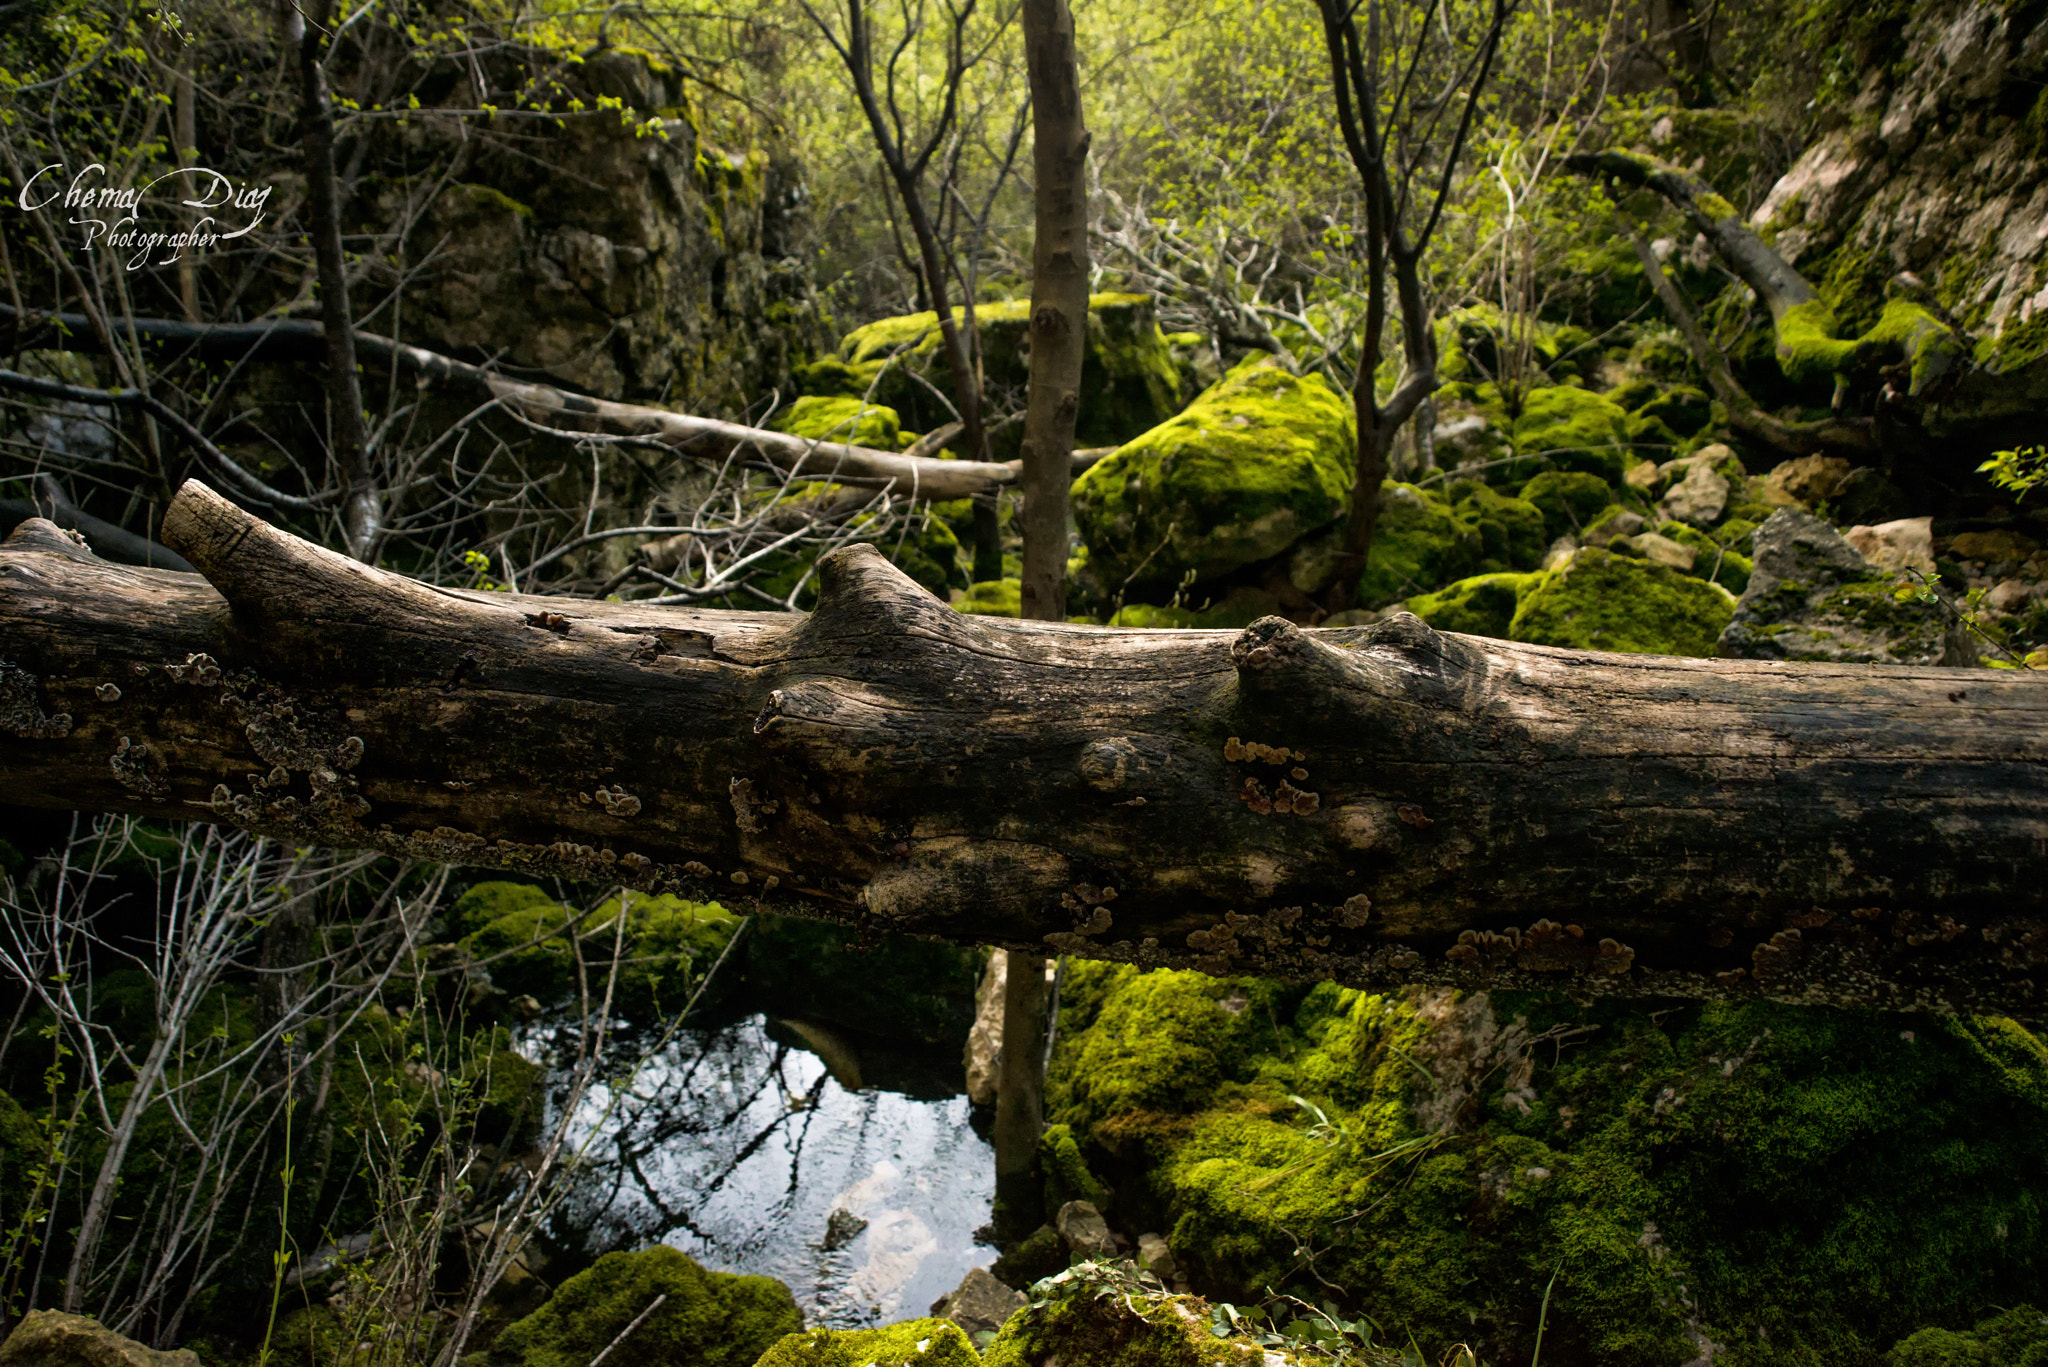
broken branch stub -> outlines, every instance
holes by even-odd
[[[1439,633],[1405,614],[1367,628],[1310,631],[1270,617],[1241,632],[1133,631],[962,616],[862,545],[820,559],[820,605],[811,615],[736,613],[435,589],[337,556],[273,529],[194,484],[172,505],[163,536],[206,577],[107,565],[38,520],[0,547],[0,801],[216,821],[293,840],[694,894],[888,931],[1134,962],[1383,987],[1409,982],[1996,1012],[2041,1021],[2048,960],[2048,686],[2022,673],[1585,654]]]

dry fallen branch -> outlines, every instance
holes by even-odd
[[[162,533],[206,578],[106,565],[38,520],[23,524],[0,558],[0,801],[205,819],[306,842],[725,897],[892,931],[1137,962],[1377,986],[1421,982],[1989,1011],[2041,1021],[2048,956],[2048,689],[2032,674],[1587,654],[1437,633],[1406,614],[1367,628],[1311,631],[1269,617],[1241,632],[1121,631],[964,617],[928,596],[867,546],[822,557],[819,608],[807,615],[737,613],[437,590],[295,540],[190,483],[172,505]]]

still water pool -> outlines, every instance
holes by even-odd
[[[959,1091],[957,1056],[908,1055],[814,1026],[754,1014],[716,1025],[685,1029],[646,1053],[636,1073],[588,1093],[572,1117],[571,1145],[585,1152],[547,1229],[549,1242],[582,1258],[666,1242],[716,1270],[767,1275],[788,1284],[810,1324],[849,1328],[922,1315],[972,1267],[990,1265],[995,1250],[975,1243],[975,1231],[988,1222],[994,1187],[993,1149],[970,1125],[970,1103]],[[543,1025],[523,1041],[531,1058],[561,1059],[555,1045],[574,1042]],[[557,1071],[550,1106],[564,1105],[567,1073]]]

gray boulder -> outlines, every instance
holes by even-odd
[[[1085,1258],[1100,1258],[1115,1257],[1117,1250],[1106,1221],[1091,1202],[1077,1200],[1067,1202],[1059,1210],[1055,1223],[1059,1236],[1073,1254]]]
[[[1752,534],[1755,566],[1733,617],[1720,636],[1718,650],[1723,658],[1923,665],[1975,665],[1979,661],[1972,637],[1950,612],[1939,605],[1895,597],[1896,577],[1870,564],[1828,523],[1797,510],[1780,509]]]
[[[112,1332],[89,1317],[44,1310],[28,1312],[0,1347],[0,1367],[203,1367],[200,1358],[190,1350],[158,1351]]]
[[[998,1332],[1013,1313],[1026,1304],[1026,1297],[1019,1291],[1004,1284],[984,1268],[972,1268],[956,1289],[935,1301],[930,1308],[932,1316],[952,1321],[971,1336],[983,1331]]]

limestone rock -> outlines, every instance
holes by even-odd
[[[1931,575],[1935,572],[1931,516],[1897,520],[1876,526],[1853,526],[1844,533],[1844,539],[1873,566],[1885,570],[1913,569]]]
[[[963,1055],[967,1095],[974,1106],[992,1106],[996,1104],[1003,1017],[1003,1003],[1007,971],[1007,954],[997,951],[991,955],[977,988],[975,1020],[969,1031]]]
[[[1873,566],[1825,521],[1792,510],[1778,510],[1753,534],[1754,564],[1749,583],[1720,641],[1720,655],[1729,658],[1958,665],[1977,664],[1977,652],[1968,632],[1935,605],[1895,598],[1893,576]]]
[[[1727,508],[1731,489],[1729,480],[1704,461],[1689,464],[1681,481],[1670,488],[1658,505],[1663,518],[1685,522],[1697,526],[1707,526],[1719,520]]]
[[[1831,496],[1836,486],[1850,473],[1851,465],[1847,458],[1816,454],[1789,459],[1772,468],[1764,477],[1767,486],[1783,493],[1810,510]]]
[[[1061,1239],[1072,1253],[1083,1258],[1103,1258],[1115,1256],[1117,1250],[1106,1220],[1091,1202],[1077,1200],[1065,1203],[1058,1212],[1055,1224]]]
[[[971,1335],[985,1331],[999,1331],[1012,1314],[1026,1304],[1026,1297],[1020,1292],[1002,1283],[985,1268],[971,1268],[956,1289],[931,1304],[930,1312],[935,1317],[951,1321]]]
[[[1643,517],[1631,511],[1617,508],[1584,530],[1583,542],[1588,545],[1605,546],[1619,538],[1632,537],[1648,530],[1650,526]]]
[[[1074,513],[1093,566],[1106,583],[1129,583],[1134,592],[1169,592],[1186,578],[1210,579],[1284,551],[1305,534],[1339,519],[1347,509],[1356,433],[1350,405],[1318,376],[1297,377],[1270,363],[1270,357],[1243,362],[1183,412],[1137,437],[1086,471],[1072,486]]]
[[[108,1330],[92,1318],[47,1310],[29,1311],[0,1347],[0,1367],[203,1367],[200,1358],[190,1350],[158,1351]]]
[[[1694,548],[1655,532],[1645,532],[1635,536],[1619,539],[1612,544],[1615,548],[1655,563],[1686,573],[1693,571],[1699,552]]]
[[[1164,1282],[1171,1283],[1176,1274],[1177,1267],[1166,1238],[1156,1233],[1146,1233],[1139,1236],[1137,1261],[1141,1267],[1157,1276]]]

